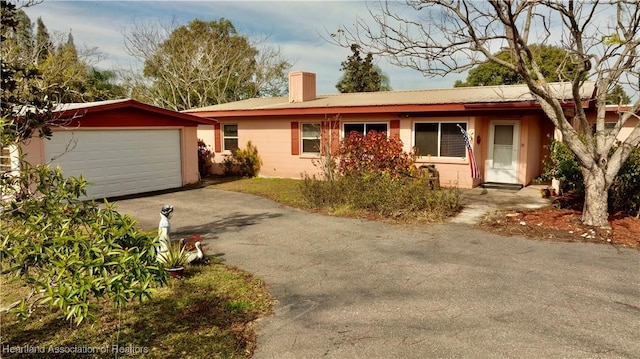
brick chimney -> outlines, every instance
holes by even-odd
[[[297,71],[289,73],[289,101],[290,103],[307,101],[316,99],[316,77],[315,73]]]

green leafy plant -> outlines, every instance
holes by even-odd
[[[22,156],[16,160],[18,170],[0,175],[0,271],[2,279],[27,289],[24,296],[18,295],[12,299],[21,299],[3,307],[2,311],[8,310],[25,319],[37,310],[48,307],[53,312],[79,324],[85,319],[93,317],[98,305],[106,301],[118,309],[136,298],[141,301],[150,297],[154,286],[165,284],[166,276],[156,260],[156,236],[136,229],[134,219],[117,212],[114,206],[106,202],[100,205],[85,200],[87,182],[82,178],[65,177],[59,168],[30,165]],[[0,32],[3,53],[1,70],[2,86],[0,105],[0,147],[18,146],[36,136],[49,139],[52,135],[52,127],[61,125],[60,120],[53,112],[56,104],[52,99],[68,99],[65,88],[42,86],[42,73],[32,64],[24,62],[24,57],[4,57],[10,41],[5,41],[15,34],[19,15],[15,5],[2,0],[2,28]]]
[[[609,191],[609,206],[614,210],[621,210],[630,213],[640,215],[640,147],[634,150],[624,164],[615,178]]]
[[[154,291],[153,298],[142,303],[132,303],[123,308],[115,308],[107,301],[96,303],[100,314],[92,325],[72,326],[59,323],[55,312],[35,313],[31,321],[13,321],[3,315],[0,325],[3,345],[20,348],[37,346],[43,348],[66,346],[93,348],[108,347],[110,353],[76,354],[3,353],[1,358],[41,358],[45,357],[70,358],[134,358],[139,359],[162,358],[211,358],[250,358],[256,346],[255,321],[272,311],[273,301],[263,281],[240,269],[222,264],[214,260],[210,265],[189,268],[190,275]],[[24,289],[16,284],[3,282],[2,298]],[[122,348],[132,346],[144,348],[145,352],[114,353],[111,349],[116,345]]]
[[[261,167],[262,162],[259,156],[257,148],[249,141],[245,148],[240,148],[233,150],[231,156],[224,159],[223,164],[225,175],[248,177],[256,177]]]
[[[165,269],[170,269],[183,268],[187,263],[187,252],[186,247],[182,246],[177,243],[173,243],[169,245],[169,246],[167,251],[159,255],[159,260],[162,265]]]
[[[559,141],[553,140],[548,147],[550,155],[545,160],[543,166],[543,172],[539,178],[542,181],[549,181],[555,178],[561,182],[561,191],[564,192],[573,190],[580,194],[584,194],[584,181],[582,173],[575,154],[563,143]]]
[[[144,300],[150,297],[153,286],[165,283],[165,275],[156,261],[156,236],[136,229],[135,220],[116,211],[114,206],[106,202],[100,207],[95,202],[83,201],[78,198],[85,194],[86,182],[83,178],[65,178],[59,168],[53,169],[47,166],[30,166],[25,163],[22,171],[17,175],[2,178],[2,189],[13,198],[3,203],[0,240],[0,272],[13,278],[30,288],[30,294],[13,305],[11,311],[23,318],[28,318],[31,313],[42,307],[57,308],[69,319],[79,324],[85,319],[93,317],[94,305],[101,299],[110,299],[115,307],[119,307],[134,299]]]
[[[609,189],[608,203],[610,212],[622,211],[630,213],[637,213],[640,209],[640,148],[636,148],[622,166]],[[555,178],[560,181],[562,192],[573,191],[579,196],[584,196],[584,180],[576,157],[563,142],[553,140],[549,147],[550,153],[549,157],[545,160],[543,172],[539,180],[547,181]]]

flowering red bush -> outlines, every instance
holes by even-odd
[[[357,132],[352,132],[340,143],[338,173],[344,176],[361,176],[365,174],[379,173],[387,175],[393,178],[409,175],[415,170],[415,153],[408,153],[403,151],[402,146],[402,142],[398,137],[388,138],[386,132],[378,132],[372,131],[363,136],[363,135]]]

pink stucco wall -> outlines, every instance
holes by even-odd
[[[399,134],[406,152],[415,145],[413,131],[415,122],[466,122],[471,139],[477,163],[484,177],[485,161],[488,157],[489,123],[493,120],[510,120],[519,122],[518,183],[524,185],[532,183],[542,172],[542,162],[547,151],[544,146],[549,142],[548,136],[553,133],[553,124],[538,113],[513,114],[506,111],[502,113],[485,114],[480,113],[463,116],[452,116],[445,113],[420,116],[408,116],[381,114],[346,114],[339,117],[341,132],[343,123],[354,122],[383,122],[390,125],[390,121],[400,120]],[[269,177],[300,178],[304,174],[320,174],[319,168],[314,165],[315,156],[303,155],[292,155],[291,121],[295,121],[300,123],[333,120],[335,116],[305,115],[291,116],[239,117],[218,119],[221,124],[238,124],[239,147],[244,147],[249,140],[257,147],[262,160],[260,176]],[[461,188],[471,188],[482,183],[484,179],[472,179],[468,158],[443,158],[422,156],[418,158],[416,165],[434,164],[439,172],[442,186],[457,186]],[[215,127],[200,125],[197,137],[202,139],[215,149]],[[214,173],[222,173],[222,162],[229,152],[222,151],[215,154]],[[627,136],[638,121],[634,120],[628,123],[626,128],[621,131],[620,136]]]
[[[200,177],[198,167],[198,147],[197,143],[198,139],[197,134],[197,127],[184,127],[180,129],[181,131],[181,147],[182,169],[182,179],[183,185],[199,183]]]
[[[529,184],[540,175],[542,169],[541,166],[542,160],[541,156],[542,152],[543,138],[542,129],[540,125],[542,119],[536,116],[525,116],[521,121],[521,129],[520,166],[519,181],[523,184]],[[526,165],[522,166],[524,162]]]
[[[630,118],[625,125],[620,131],[616,138],[622,141],[627,138],[638,124],[640,120],[637,118]],[[614,112],[608,112],[606,118],[606,122],[614,123],[619,119],[618,115]]]
[[[309,115],[307,116],[284,116],[280,117],[219,119],[221,125],[228,124],[238,124],[238,141],[240,147],[245,147],[248,141],[252,142],[257,148],[262,161],[262,166],[259,175],[265,177],[300,178],[305,174],[310,175],[319,175],[322,171],[313,163],[319,157],[301,154],[292,156],[291,149],[291,121],[297,121],[301,123],[312,122],[318,123],[335,117]],[[467,158],[441,158],[424,156],[417,159],[417,166],[425,164],[435,164],[440,174],[441,184],[445,186],[453,186],[457,185],[462,188],[470,188],[480,183],[480,180],[475,180],[471,178],[469,163]],[[415,122],[426,121],[455,122],[467,122],[469,131],[473,136],[474,150],[481,153],[480,146],[476,144],[474,126],[476,122],[475,117],[463,116],[465,117],[416,117],[400,118],[400,125],[399,134],[404,146],[405,151],[410,151],[414,145],[413,128]],[[399,120],[397,116],[385,114],[369,114],[365,115],[344,115],[340,117],[342,132],[342,124],[350,122],[383,122],[389,125],[391,120]],[[198,129],[198,137],[204,140],[211,148],[215,148],[215,131],[213,127],[200,125]],[[230,151],[222,151],[215,154],[213,173],[221,174],[224,158],[229,155]],[[479,164],[484,159],[475,157]]]

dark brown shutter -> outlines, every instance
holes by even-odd
[[[215,123],[214,126],[214,150],[217,154],[221,152],[221,125],[220,123]]]
[[[340,144],[340,121],[336,120],[337,121],[330,121],[330,125],[331,127],[330,131],[331,135],[331,151],[333,155],[337,155],[339,150]]]
[[[400,135],[399,131],[400,127],[400,120],[392,120],[391,119],[390,124],[389,138],[398,137],[398,139]]]
[[[320,151],[321,155],[325,155],[325,150],[326,146],[329,142],[329,138],[330,134],[329,129],[329,125],[330,121],[322,121],[321,124],[320,148]]]
[[[291,154],[294,155],[299,155],[300,153],[300,141],[299,122],[291,122]]]

